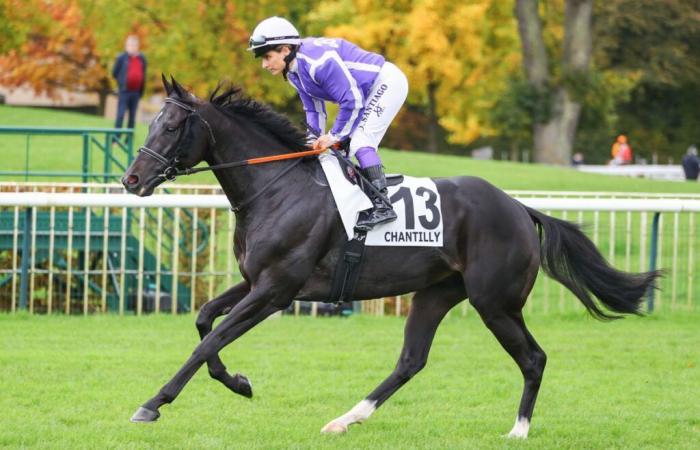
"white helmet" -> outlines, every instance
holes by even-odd
[[[292,23],[285,19],[277,16],[266,19],[259,23],[254,30],[250,38],[248,51],[254,51],[257,58],[265,53],[272,47],[281,44],[299,45],[301,41],[299,33]]]

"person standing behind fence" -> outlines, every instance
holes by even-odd
[[[632,149],[628,143],[625,135],[619,135],[616,140],[611,149],[611,155],[613,159],[611,160],[610,164],[615,165],[632,164]]]
[[[126,51],[118,55],[115,61],[113,69],[113,76],[117,81],[119,90],[118,101],[118,105],[115,128],[121,128],[125,114],[128,109],[128,128],[134,129],[135,118],[139,101],[143,94],[145,86],[147,63],[145,56],[139,50],[139,40],[137,36],[132,35],[127,38],[125,46]]]
[[[696,146],[691,145],[688,149],[682,160],[682,165],[685,175],[686,180],[691,181],[697,181],[698,177],[700,173],[700,160]]]

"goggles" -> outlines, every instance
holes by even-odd
[[[289,39],[299,39],[300,36],[296,35],[284,36],[267,37],[263,35],[252,35],[249,41],[249,44],[251,48],[259,47],[271,42]]]

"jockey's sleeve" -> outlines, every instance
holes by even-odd
[[[327,115],[324,101],[312,97],[302,90],[298,91],[306,116],[306,122],[313,130],[318,131],[320,135],[325,133]]]
[[[329,132],[341,139],[350,135],[358,124],[364,104],[364,97],[354,78],[336,51],[327,51],[319,60],[319,64],[312,69],[311,76],[339,106],[339,111],[333,126]]]

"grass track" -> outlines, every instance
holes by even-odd
[[[582,314],[535,316],[528,320],[531,330],[550,357],[528,441],[514,442],[500,437],[511,428],[522,386],[519,371],[473,312],[465,318],[449,316],[438,332],[428,366],[362,426],[354,426],[346,436],[321,436],[318,431],[327,421],[346,411],[377,385],[392,369],[401,345],[403,319],[354,316],[349,319],[282,318],[269,320],[230,346],[222,354],[231,370],[239,370],[251,378],[256,396],[250,401],[229,393],[201,369],[174,404],[162,408],[163,417],[155,425],[132,424],[127,421],[137,406],[156,392],[189,355],[197,340],[192,316],[87,317],[0,315],[0,447],[89,448],[343,448],[416,448],[437,449],[460,448],[662,448],[669,449],[696,448],[700,439],[700,368],[700,314],[668,314],[601,324]]]

